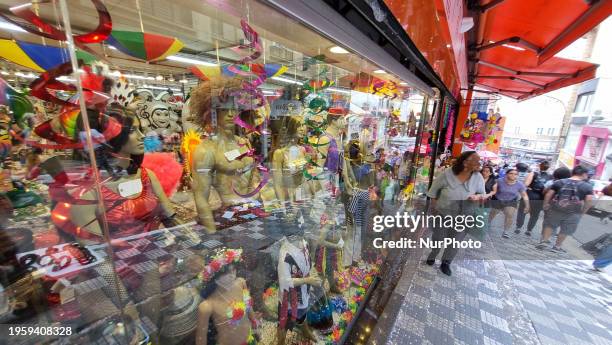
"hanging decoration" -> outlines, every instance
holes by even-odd
[[[26,21],[26,23],[14,20],[10,17],[4,14],[0,13],[1,17],[13,24],[32,34],[59,41],[66,41],[67,37],[65,32],[46,22],[34,12],[32,4],[10,7],[9,9],[14,15]],[[97,27],[93,31],[83,34],[73,36],[74,41],[77,46],[83,50],[95,54],[86,44],[102,42],[108,38],[112,30],[112,21],[109,13],[102,0],[90,0],[96,9],[99,18]],[[40,0],[36,3],[40,4],[53,2],[52,0]]]
[[[450,106],[446,109],[448,109],[448,113],[446,126],[445,149],[445,150],[449,148],[451,144],[453,135],[454,135],[454,110],[452,106]]]
[[[0,57],[19,65],[39,72],[43,72],[54,67],[69,61],[70,57],[67,49],[46,45],[37,44],[20,41],[16,41],[5,39],[0,39]],[[76,52],[77,59],[81,60],[86,64],[90,64],[97,60],[96,57],[84,51],[77,49]]]
[[[189,129],[184,135],[181,145],[181,151],[184,157],[185,157],[184,162],[185,167],[183,168],[187,171],[190,171],[193,163],[193,154],[196,148],[201,144],[202,140],[200,134],[193,129]]]
[[[478,113],[474,112],[474,113],[469,114],[466,120],[460,133],[460,141],[466,144],[474,146],[481,143],[485,141],[485,123],[487,120],[487,112],[482,112]]]
[[[34,108],[32,103],[24,93],[18,91],[11,86],[4,80],[0,77],[0,105],[5,105],[10,111],[14,122],[22,129],[28,128],[27,118],[28,114],[34,114]]]
[[[490,111],[486,125],[486,129],[485,131],[486,135],[485,144],[488,145],[498,144],[497,134],[501,129],[500,122],[501,124],[502,118],[499,113],[493,113],[493,111]]]
[[[185,46],[182,42],[176,38],[155,34],[143,32],[113,30],[107,41],[118,50],[127,55],[150,62],[161,60],[180,51]]]

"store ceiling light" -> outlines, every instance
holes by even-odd
[[[381,69],[379,69],[374,71],[373,72],[373,73],[378,74],[386,74],[387,72]]]
[[[346,89],[334,88],[335,87],[330,87],[325,90],[327,90],[333,92],[345,94],[349,94],[351,93],[350,90]]]
[[[347,54],[350,52],[339,46],[334,46],[329,49],[330,52],[336,54]]]
[[[158,75],[154,78],[156,79],[154,80],[161,81],[165,78],[161,75]]]
[[[184,84],[188,83],[188,80],[186,79],[182,79],[180,80],[179,81],[179,82]]]
[[[16,76],[28,79],[34,79],[38,78],[37,76],[32,73],[27,74],[20,72],[16,72],[15,74]]]
[[[108,45],[108,48],[112,50],[117,50],[117,48],[111,45]]]
[[[270,79],[274,80],[287,83],[296,84],[300,85],[304,83],[302,82],[297,80],[281,77],[273,77]]]
[[[0,70],[0,74],[5,75],[9,75],[11,74],[7,71],[3,70],[1,72]]]
[[[161,90],[165,91],[169,90],[175,92],[179,92],[182,90],[175,88],[163,87],[151,85],[143,85],[144,89],[145,88],[156,90]]]
[[[174,82],[175,80],[173,76],[171,76],[173,75],[169,76],[168,81],[170,82]]]
[[[124,74],[123,76],[127,78],[133,79],[144,80],[155,80],[155,78],[149,76],[145,76],[129,74]]]
[[[399,85],[406,86],[409,84],[405,82],[400,82]]]
[[[200,65],[207,66],[218,66],[217,64],[209,62],[202,60],[194,59],[182,56],[176,55],[172,55],[167,57],[168,60],[180,62],[190,64]]]

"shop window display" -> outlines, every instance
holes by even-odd
[[[61,340],[68,343],[115,344],[339,344],[377,281],[385,272],[386,254],[372,247],[371,216],[393,211],[423,189],[436,139],[425,135],[436,128],[433,100],[391,74],[372,74],[381,68],[352,53],[335,55],[329,49],[337,45],[281,13],[254,1],[211,2],[153,1],[142,7],[119,1],[92,1],[65,6],[64,1],[19,6],[16,0],[2,14],[10,29],[0,29],[2,36],[0,132],[1,165],[0,196],[1,319],[3,323],[71,327]],[[59,343],[60,334],[30,334],[25,343]]]

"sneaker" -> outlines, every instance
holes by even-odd
[[[554,246],[551,248],[551,252],[552,251],[556,253],[566,253],[568,252],[564,249],[560,247]]]
[[[435,259],[430,259],[428,258],[425,262],[427,265],[432,266],[435,264]]]
[[[526,236],[530,237],[531,235],[531,231],[526,231],[525,234]]]
[[[502,235],[503,238],[509,239],[510,237],[511,236],[507,233],[505,231]]]
[[[549,246],[550,245],[550,241],[543,241],[536,245],[537,250],[538,249],[542,249],[541,250]]]
[[[521,232],[522,231],[518,228],[516,229],[515,229],[514,233],[516,234],[520,234]]]

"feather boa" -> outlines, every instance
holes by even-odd
[[[182,165],[175,160],[173,153],[148,153],[144,155],[144,159],[141,166],[154,172],[162,187],[167,196],[170,197],[176,192],[182,175],[183,169]]]

